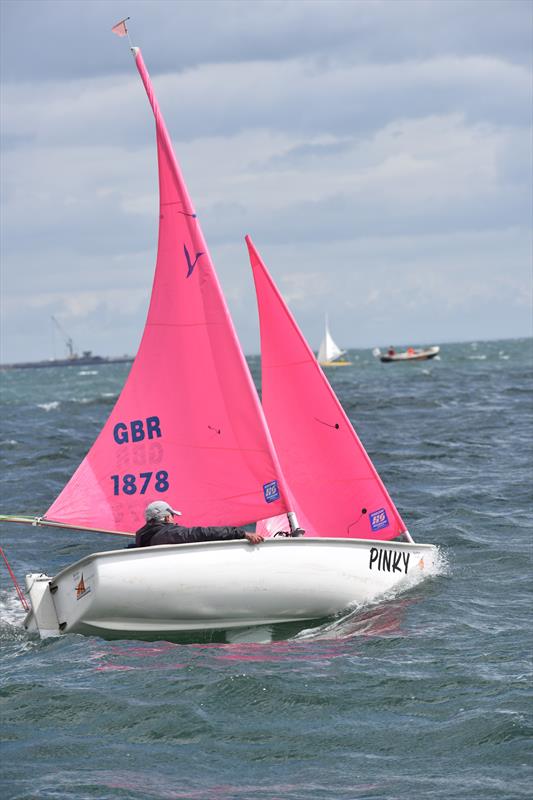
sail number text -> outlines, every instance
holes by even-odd
[[[144,419],[131,420],[129,423],[120,422],[116,423],[113,428],[113,437],[116,443],[120,445],[130,442],[134,443],[149,439],[158,438],[162,436],[159,416],[151,416]]]
[[[132,495],[137,493],[141,494],[145,494],[148,489],[151,488],[158,492],[166,492],[169,488],[168,472],[165,470],[160,470],[156,472],[144,472],[137,475],[130,473],[122,475],[110,475],[113,485],[113,494],[117,495],[121,494]]]

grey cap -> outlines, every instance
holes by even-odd
[[[147,522],[153,520],[158,520],[162,521],[167,515],[177,516],[181,516],[181,512],[174,509],[165,501],[154,501],[147,506],[145,510],[145,518]]]

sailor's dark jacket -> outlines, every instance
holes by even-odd
[[[182,544],[209,541],[240,539],[246,538],[246,532],[242,529],[231,527],[193,527],[189,528],[180,526],[173,523],[166,523],[161,521],[151,520],[136,532],[135,547],[142,547],[169,544]]]

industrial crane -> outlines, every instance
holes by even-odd
[[[74,359],[78,357],[74,350],[74,345],[73,340],[66,332],[56,318],[52,314],[51,318],[57,327],[59,331],[65,342],[68,352],[68,359]]]

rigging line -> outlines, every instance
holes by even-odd
[[[13,582],[19,598],[25,610],[28,612],[30,609],[29,605],[21,590],[14,573],[10,565],[3,549],[0,546],[0,553],[5,563],[10,576]]]
[[[53,527],[63,529],[78,531],[83,531],[113,535],[132,537],[136,535],[132,532],[121,531],[90,527],[83,525],[78,525],[45,519],[44,517],[26,517],[0,514],[0,522],[24,524],[40,527]]]

